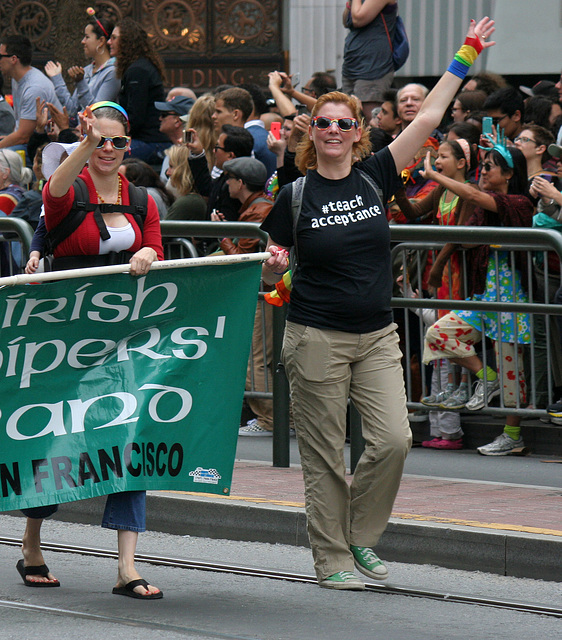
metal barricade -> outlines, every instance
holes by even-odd
[[[528,403],[537,406],[536,363],[538,347],[544,350],[546,361],[547,388],[548,404],[556,400],[553,395],[553,359],[560,351],[559,337],[553,332],[549,318],[562,314],[560,306],[549,303],[549,290],[560,287],[560,275],[553,276],[548,273],[547,251],[555,251],[562,262],[562,234],[552,230],[514,228],[434,227],[410,226],[392,227],[392,238],[403,241],[393,249],[394,263],[399,253],[404,273],[413,262],[418,282],[422,281],[422,268],[421,251],[437,251],[447,242],[462,245],[486,244],[490,246],[490,256],[497,256],[500,251],[508,252],[511,272],[515,274],[515,252],[527,252],[527,274],[522,274],[529,282],[528,303],[500,300],[489,302],[462,300],[428,298],[408,299],[396,297],[392,299],[392,307],[416,310],[424,309],[469,310],[487,312],[520,313],[531,314],[531,335],[536,338],[537,322],[544,326],[544,344],[539,344],[535,338],[528,347],[529,354]],[[514,408],[505,407],[501,398],[499,407],[486,407],[480,411],[490,415],[501,415],[516,414],[522,417],[532,418],[544,415],[544,411],[522,407],[522,399],[519,392]],[[412,384],[410,370],[407,366],[405,373],[410,408],[419,409],[424,407],[411,396]],[[406,348],[405,359],[409,364],[411,359],[409,325],[406,321],[404,326],[406,338],[404,342]],[[536,261],[541,257],[546,269],[538,269]],[[418,323],[420,335],[423,339],[423,323],[420,317]],[[422,388],[427,385],[422,368]],[[486,367],[486,353],[484,348],[483,353],[484,367]],[[501,361],[498,366],[501,377]],[[466,260],[462,257],[466,270]]]
[[[562,266],[562,234],[552,230],[541,229],[481,227],[439,227],[431,225],[391,225],[391,234],[393,263],[401,265],[404,273],[410,265],[421,283],[424,265],[421,254],[429,251],[435,255],[447,242],[462,245],[489,245],[493,255],[501,251],[508,251],[513,273],[515,251],[527,253],[527,277],[530,283],[529,302],[519,303],[502,301],[488,302],[449,299],[392,297],[391,304],[394,309],[402,309],[416,312],[424,309],[465,310],[526,313],[531,315],[531,334],[534,338],[525,350],[527,357],[527,406],[523,407],[518,390],[515,408],[505,408],[501,392],[499,407],[486,406],[476,413],[494,416],[517,415],[523,418],[538,418],[546,415],[546,411],[537,409],[538,372],[546,379],[546,401],[541,402],[542,406],[557,400],[553,393],[554,386],[562,385],[562,378],[553,381],[553,368],[562,371],[562,355],[559,336],[554,321],[554,317],[562,315],[562,308],[550,302],[552,294],[562,283],[559,274],[553,275],[548,272],[547,251],[555,251]],[[409,410],[429,410],[416,398],[412,398],[413,384],[411,368],[411,324],[407,321],[402,325],[405,378]],[[361,433],[361,418],[356,411],[350,410],[351,470],[355,467],[364,448]],[[422,319],[418,317],[416,330],[422,347],[425,330]],[[429,383],[418,353],[421,377],[421,388],[425,389]],[[460,250],[464,269],[466,273],[466,257],[461,246]],[[536,263],[541,257],[545,268],[538,270]],[[500,362],[497,375],[502,378],[502,366]],[[487,364],[485,349],[483,355],[484,369]],[[537,340],[538,324],[542,332]],[[466,289],[464,297],[469,297]]]
[[[26,265],[30,250],[31,243],[33,236],[33,229],[27,222],[19,218],[13,217],[0,217],[0,242],[1,264],[2,276],[8,276],[17,274],[22,272]]]
[[[554,251],[562,262],[562,235],[554,230],[480,227],[444,227],[417,225],[391,225],[394,260],[406,266],[413,263],[421,280],[422,262],[419,257],[422,251],[437,251],[448,242],[458,245],[490,245],[492,252],[507,251],[514,265],[514,252],[525,251],[528,255],[528,278],[533,281],[532,274],[537,256],[542,256],[545,264],[547,251]],[[536,318],[544,318],[544,344],[542,348],[535,339],[527,349],[529,355],[528,402],[537,406],[537,354],[540,347],[546,358],[547,396],[549,403],[556,400],[553,394],[555,383],[552,372],[554,354],[560,354],[559,338],[552,330],[550,319],[562,314],[562,308],[549,302],[548,283],[554,281],[560,286],[560,276],[551,276],[546,266],[540,277],[544,281],[539,290],[532,286],[529,291],[529,302],[521,303],[498,301],[494,302],[425,298],[418,299],[395,296],[390,303],[394,309],[416,310],[427,308],[453,310],[468,309],[495,312],[514,312],[530,314],[532,319],[531,332],[535,332]],[[255,390],[255,379],[251,373],[252,384],[245,394],[245,398],[261,398],[272,399],[274,416],[273,455],[273,466],[289,466],[289,396],[287,380],[281,368],[273,371],[273,384],[265,377],[261,391]],[[162,221],[162,233],[165,244],[170,239],[184,239],[208,237],[256,237],[266,243],[267,235],[254,223]],[[501,398],[499,407],[486,407],[478,412],[494,416],[516,414],[529,419],[545,415],[545,411],[524,406],[519,396],[515,408],[505,407]],[[351,438],[351,468],[354,469],[363,449],[359,414],[352,406],[350,410]],[[273,363],[278,363],[281,348],[285,314],[285,308],[273,308]],[[418,399],[412,397],[412,380],[409,366],[405,366],[405,377],[409,408],[414,410],[425,409]],[[407,327],[404,343],[406,364],[410,362],[410,340]],[[423,326],[418,324],[418,330],[423,345]],[[422,386],[428,382],[422,366]],[[258,304],[263,304],[263,291]],[[268,328],[263,324],[264,335]]]
[[[290,464],[289,447],[289,398],[288,385],[284,372],[274,365],[279,362],[285,318],[285,309],[276,307],[272,307],[264,301],[264,291],[259,291],[258,305],[262,306],[256,315],[260,324],[258,329],[262,338],[259,346],[262,350],[265,363],[264,374],[260,377],[254,370],[254,352],[250,353],[248,378],[250,383],[244,395],[246,400],[261,399],[271,401],[273,409],[273,421],[276,426],[273,435],[273,466],[286,467]],[[164,249],[180,249],[196,252],[196,243],[192,241],[199,238],[259,238],[263,245],[267,244],[268,235],[260,229],[258,223],[189,221],[172,221],[162,220],[161,225]],[[181,243],[188,242],[190,247]],[[271,356],[271,341],[273,352]]]

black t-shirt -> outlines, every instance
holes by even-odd
[[[356,333],[366,333],[384,328],[392,321],[390,302],[392,291],[392,272],[390,254],[390,234],[384,206],[373,189],[360,175],[361,169],[369,174],[382,191],[385,203],[402,184],[396,170],[393,158],[388,149],[384,149],[364,162],[355,164],[347,177],[340,180],[328,180],[314,171],[308,171],[297,230],[299,264],[293,279],[288,319],[293,322],[314,327]],[[287,247],[293,246],[293,224],[291,206],[291,184],[281,190],[272,210],[261,226],[270,235],[272,242]]]

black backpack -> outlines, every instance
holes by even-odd
[[[119,212],[132,214],[140,229],[142,235],[144,227],[144,221],[147,214],[148,196],[146,188],[136,186],[129,181],[129,205],[121,205],[105,203],[90,203],[88,189],[83,179],[77,177],[73,184],[74,190],[74,201],[70,210],[64,219],[58,225],[47,232],[43,252],[43,256],[51,256],[58,245],[72,234],[82,224],[88,212],[93,211],[95,220],[100,232],[101,240],[107,240],[110,236],[102,216],[103,213]]]

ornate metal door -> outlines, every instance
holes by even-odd
[[[141,22],[149,34],[153,35],[155,46],[165,61],[169,85],[186,85],[198,91],[225,83],[256,82],[263,84],[270,70],[285,68],[282,46],[282,0],[102,0],[93,4],[99,14],[108,13],[116,20],[125,16],[130,16]],[[38,50],[33,62],[38,65],[52,56],[54,32],[53,25],[57,4],[56,0],[1,0],[2,31],[27,35]]]

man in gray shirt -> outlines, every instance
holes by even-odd
[[[13,110],[10,104],[4,99],[3,82],[3,78],[0,73],[0,136],[7,135],[13,131],[15,127],[15,118]]]
[[[30,40],[22,35],[4,36],[0,44],[0,72],[6,76],[12,78],[12,90],[16,122],[14,131],[0,139],[0,148],[15,147],[24,148],[36,127],[36,99],[39,98],[55,105],[58,109],[62,110],[61,104],[57,98],[53,85],[47,77],[37,69],[31,66],[32,54],[32,46]]]

